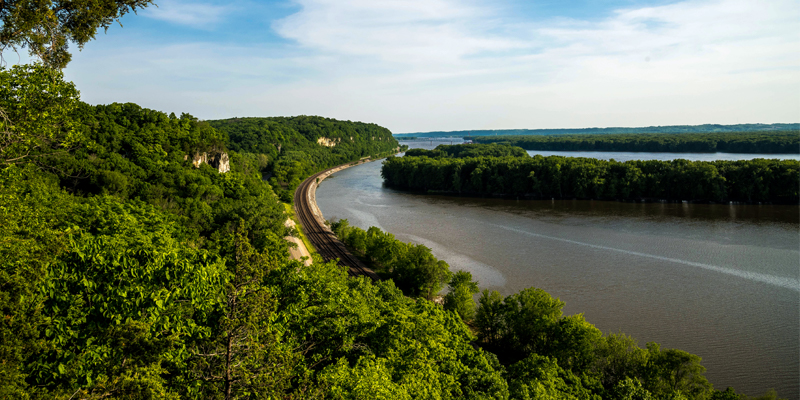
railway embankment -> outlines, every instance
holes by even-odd
[[[363,159],[358,161],[340,165],[326,170],[313,175],[300,184],[296,190],[294,195],[295,211],[299,221],[307,237],[323,259],[327,261],[337,260],[338,264],[347,267],[350,276],[366,276],[375,281],[380,279],[376,273],[370,269],[360,260],[351,253],[325,223],[324,217],[316,202],[316,189],[321,182],[334,173],[350,167],[372,161],[368,159]]]

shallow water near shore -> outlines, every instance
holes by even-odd
[[[400,239],[425,244],[455,269],[470,270],[483,288],[496,289],[506,296],[527,287],[536,286],[565,301],[565,314],[581,313],[605,333],[621,331],[638,339],[641,346],[650,341],[659,342],[663,348],[679,348],[701,356],[710,381],[719,389],[731,386],[752,396],[774,387],[782,398],[800,399],[800,214],[797,206],[658,203],[649,204],[589,201],[550,201],[486,199],[409,194],[382,187],[379,161],[343,170],[321,184],[317,192],[318,205],[327,219],[348,219],[351,224],[365,229],[375,225]]]

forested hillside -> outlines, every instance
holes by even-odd
[[[230,137],[230,148],[235,151],[255,155],[266,178],[284,202],[290,203],[295,189],[303,179],[315,172],[350,161],[370,156],[384,156],[399,150],[399,145],[389,130],[374,124],[346,121],[338,121],[333,119],[313,116],[299,116],[297,117],[241,118],[209,121],[210,125]]]
[[[471,297],[479,288],[466,272],[453,273],[424,246],[400,244],[389,234],[373,230],[363,233],[340,222],[336,227],[349,243],[365,243],[363,256],[375,258],[392,278],[378,283],[348,277],[342,267],[316,259],[310,268],[287,258],[283,207],[262,174],[277,174],[286,147],[304,155],[317,154],[309,169],[385,150],[383,143],[342,154],[311,139],[349,137],[346,123],[309,117],[270,121],[270,128],[285,134],[276,152],[255,150],[185,113],[179,117],[129,104],[91,106],[80,102],[75,89],[59,72],[36,66],[1,70],[3,86],[0,106],[16,123],[0,125],[8,139],[0,149],[0,312],[0,397],[18,399],[83,399],[436,398],[715,399],[744,399],[732,391],[715,391],[704,377],[699,357],[649,344],[645,350],[625,335],[605,336],[579,316],[561,316],[562,302],[535,288],[505,298],[485,291],[477,307]],[[450,289],[443,308],[428,300],[446,283]],[[208,165],[211,158],[222,160],[227,153],[231,169]],[[52,111],[58,120],[42,119],[35,107]],[[317,120],[317,132],[297,126]],[[45,102],[31,102],[24,92],[33,93]],[[491,152],[510,150],[500,145]]]
[[[793,160],[759,159],[740,161],[716,161],[710,162],[681,160],[665,161],[633,161],[621,162],[586,158],[527,156],[501,156],[453,157],[454,152],[446,150],[449,146],[440,146],[426,153],[434,157],[422,156],[389,157],[383,164],[382,175],[386,183],[396,188],[425,191],[538,198],[563,198],[633,200],[708,201],[767,202],[798,204],[800,161]],[[467,149],[489,145],[460,145]],[[481,152],[472,149],[464,155]]]
[[[791,131],[755,132],[711,133],[651,134],[647,133],[627,134],[585,135],[527,136],[478,137],[473,140],[477,143],[503,143],[520,147],[526,150],[571,151],[601,151],[646,152],[747,153],[778,154],[800,154],[800,129]]]
[[[478,290],[468,273],[454,273],[423,246],[400,244],[389,234],[374,230],[362,233],[342,222],[335,226],[350,244],[364,242],[364,257],[370,257],[399,283],[350,278],[341,267],[318,259],[310,266],[288,259],[284,209],[278,198],[289,198],[295,185],[312,172],[342,162],[391,152],[398,146],[387,129],[374,125],[312,117],[244,119],[204,122],[187,114],[176,116],[126,103],[93,106],[81,102],[77,88],[59,71],[70,61],[69,44],[83,45],[126,13],[150,6],[150,0],[96,2],[3,2],[0,50],[27,48],[37,63],[8,67],[0,61],[0,398],[7,399],[516,399],[745,399],[731,390],[715,391],[705,379],[699,357],[649,343],[644,350],[623,334],[604,336],[580,316],[562,316],[562,302],[535,288],[505,298],[485,291],[477,308],[470,297]],[[427,300],[445,283],[450,284],[444,307]],[[489,152],[515,155],[519,151],[498,145]],[[471,147],[461,155],[476,155],[484,150]]]

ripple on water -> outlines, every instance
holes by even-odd
[[[798,232],[798,207],[685,204],[642,204],[590,201],[522,201],[421,195],[395,191],[382,186],[379,163],[370,163],[337,173],[338,178],[321,186],[317,196],[322,210],[364,228],[375,225],[400,239],[430,246],[435,256],[448,262],[453,269],[469,270],[482,286],[508,295],[527,287],[538,287],[565,301],[565,314],[584,313],[586,319],[606,333],[622,331],[638,339],[641,346],[652,340],[667,348],[677,348],[701,356],[709,379],[719,390],[729,386],[754,397],[773,386],[783,398],[800,399],[800,312]]]

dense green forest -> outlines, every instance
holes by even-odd
[[[205,122],[186,114],[175,116],[128,103],[92,105],[81,102],[78,90],[60,71],[70,61],[68,42],[82,46],[123,15],[151,5],[151,0],[104,1],[90,6],[73,2],[9,2],[1,14],[0,50],[27,48],[38,63],[0,68],[0,256],[0,398],[15,399],[481,399],[746,399],[732,390],[717,391],[705,380],[698,356],[652,344],[643,349],[623,334],[604,336],[580,316],[562,316],[562,302],[535,288],[506,297],[484,291],[477,306],[472,299],[479,287],[465,271],[453,273],[425,247],[398,243],[390,234],[374,230],[363,233],[341,221],[334,227],[369,258],[391,279],[378,282],[349,277],[343,268],[317,258],[310,267],[288,258],[283,198],[289,200],[293,187],[312,172],[342,162],[390,153],[399,146],[388,130],[375,125],[313,117],[235,119]],[[449,289],[442,307],[428,300],[446,283]],[[459,155],[482,153],[474,148]]]
[[[800,154],[800,130],[792,131],[756,132],[712,133],[650,134],[646,133],[630,134],[582,135],[526,136],[478,137],[474,139],[475,143],[504,143],[528,150],[571,151],[605,151],[648,152],[745,153],[780,154]]]
[[[759,159],[740,161],[689,161],[680,159],[669,161],[632,161],[622,162],[585,158],[529,156],[471,156],[476,147],[497,145],[474,145],[439,146],[435,150],[411,152],[421,156],[390,157],[384,162],[381,173],[386,183],[393,187],[410,190],[538,198],[558,198],[689,201],[798,203],[800,161]],[[453,147],[463,147],[463,158],[455,157]]]
[[[237,152],[255,155],[264,176],[284,202],[291,203],[294,190],[305,177],[321,170],[364,157],[382,157],[401,149],[389,130],[374,124],[337,120],[312,116],[300,116],[298,117],[242,118],[208,121],[210,125],[230,138],[230,148]]]
[[[93,106],[80,102],[76,89],[58,72],[39,65],[2,69],[0,106],[8,117],[0,127],[5,134],[0,153],[0,306],[0,397],[18,399],[101,399],[412,398],[741,399],[733,390],[715,391],[706,380],[698,356],[650,344],[644,349],[624,335],[605,336],[579,316],[561,316],[562,302],[535,288],[504,298],[495,292],[485,292],[477,306],[471,297],[479,288],[468,273],[455,272],[423,246],[400,244],[389,234],[373,230],[362,234],[342,221],[336,227],[350,244],[364,242],[364,257],[372,257],[391,278],[377,283],[348,277],[344,268],[317,259],[310,268],[288,258],[284,210],[265,176],[278,176],[284,151],[308,155],[309,164],[293,159],[305,174],[340,157],[351,159],[387,150],[382,140],[344,156],[313,140],[316,134],[329,138],[360,129],[365,125],[308,117],[266,120],[275,131],[287,133],[276,152],[262,152],[237,138],[262,136],[241,131],[233,135],[186,114],[177,117],[128,103]],[[198,161],[202,152],[213,158],[230,155],[230,171]],[[428,301],[447,283],[444,307]],[[302,127],[317,124],[315,133]]]
[[[473,138],[479,136],[533,135],[594,134],[630,134],[653,133],[691,133],[754,132],[787,131],[800,131],[800,123],[780,123],[776,124],[745,124],[725,125],[713,124],[636,127],[631,128],[625,127],[563,129],[518,129],[484,130],[439,131],[395,134],[398,138],[410,136],[422,138],[439,137],[468,137]]]

